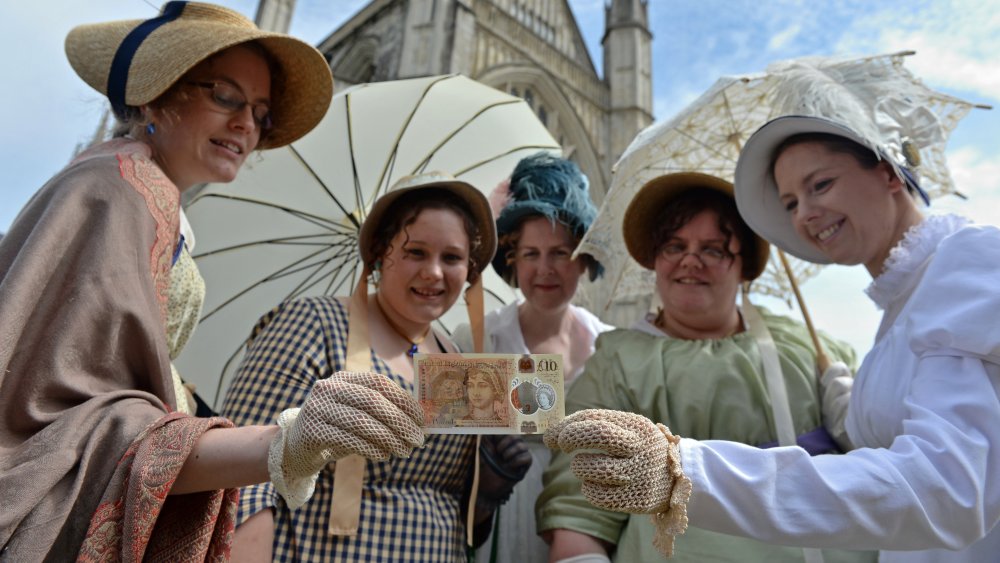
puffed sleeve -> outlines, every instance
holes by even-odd
[[[324,326],[312,299],[283,303],[262,317],[256,326],[245,357],[227,394],[223,408],[224,415],[238,425],[272,425],[283,410],[299,406],[303,403],[314,383],[320,378],[328,376],[330,372]],[[241,488],[238,522],[242,522],[260,510],[275,506],[280,499],[271,482]]]
[[[919,357],[930,355],[951,355],[979,357],[1000,364],[1000,323],[997,319],[1000,308],[1000,229],[988,226],[967,226],[942,241],[924,277],[925,282],[918,287],[911,298],[912,307],[907,322],[907,332],[912,333],[911,350]]]

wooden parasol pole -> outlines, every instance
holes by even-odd
[[[823,348],[810,317],[804,300],[801,294],[793,271],[784,252],[780,249],[776,249],[791,286],[814,346],[816,361],[820,377],[830,365],[830,361]]]

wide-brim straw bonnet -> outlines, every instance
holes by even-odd
[[[281,84],[272,83],[271,110],[274,127],[258,144],[259,149],[280,147],[299,139],[319,123],[329,107],[333,90],[332,73],[322,54],[309,44],[287,35],[258,29],[254,23],[238,12],[212,4],[189,2],[167,2],[158,17],[147,20],[125,20],[77,26],[66,36],[65,49],[71,66],[86,83],[109,98],[116,113],[121,117],[123,106],[138,107],[152,102],[169,90],[185,73],[213,54],[248,41],[256,41],[270,53],[281,68]]]
[[[734,198],[734,184],[714,176],[692,172],[683,172],[656,177],[643,185],[630,202],[623,217],[623,234],[626,246],[631,256],[646,269],[655,269],[656,250],[653,236],[658,226],[655,222],[663,209],[679,196],[692,189],[703,188],[712,189]],[[770,253],[770,247],[766,240],[754,234],[756,242],[756,252],[752,266],[743,270],[749,272],[749,280],[755,279],[761,275],[766,267]]]
[[[401,178],[391,186],[387,192],[376,200],[366,217],[360,229],[359,238],[360,255],[364,264],[370,264],[380,257],[372,255],[370,250],[375,235],[384,218],[385,214],[395,201],[405,194],[417,190],[435,188],[450,192],[462,200],[472,214],[473,221],[480,230],[480,244],[473,257],[477,270],[481,273],[489,264],[496,250],[497,238],[495,225],[489,203],[485,195],[469,183],[457,179],[447,173],[436,171]]]

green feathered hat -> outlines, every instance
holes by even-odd
[[[517,230],[525,219],[540,216],[565,224],[573,236],[578,239],[587,231],[597,215],[597,210],[589,195],[589,181],[575,162],[542,152],[522,159],[517,165],[509,181],[498,186],[490,196],[490,203],[494,210],[499,239]],[[492,262],[494,269],[509,285],[516,286],[513,270],[508,263],[509,245],[503,245],[498,248]],[[590,255],[583,255],[587,262],[590,281],[594,280],[603,273],[603,267]]]

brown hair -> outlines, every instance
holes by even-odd
[[[473,375],[479,374],[484,380],[488,382],[495,395],[494,400],[501,402],[506,393],[505,384],[501,375],[490,369],[484,369],[483,367],[473,366],[466,370],[464,381],[466,388],[468,388],[469,382]]]
[[[529,220],[541,217],[549,218],[541,213],[527,215],[521,218],[513,229],[507,233],[500,236],[498,240],[498,252],[503,252],[504,259],[508,268],[502,276],[505,282],[513,288],[518,288],[516,268],[516,250],[521,237],[524,223]],[[599,264],[590,254],[580,254],[577,259],[584,264],[592,280],[597,276],[596,272]],[[577,235],[571,226],[566,223],[558,221],[565,226],[572,240],[572,249],[576,249],[582,240],[583,234]]]
[[[371,271],[375,270],[374,261],[385,257],[392,251],[391,241],[397,234],[406,230],[424,210],[431,209],[452,211],[461,218],[469,243],[468,273],[467,280],[471,284],[478,279],[480,272],[475,257],[482,242],[481,233],[472,213],[465,201],[448,190],[432,187],[411,191],[402,195],[387,208],[380,223],[375,230],[368,251],[369,256],[375,257],[371,263],[364,265]]]
[[[653,247],[657,253],[664,244],[673,237],[675,233],[703,211],[711,211],[715,213],[718,227],[725,237],[725,250],[729,249],[733,235],[740,243],[739,255],[742,259],[742,277],[747,280],[752,279],[756,271],[758,251],[756,237],[739,215],[732,197],[715,189],[698,187],[686,191],[675,198],[659,212],[654,223],[657,227],[653,233]]]
[[[812,132],[793,135],[787,138],[777,146],[772,155],[769,170],[773,178],[775,163],[783,152],[793,146],[808,143],[817,143],[831,152],[851,155],[863,169],[873,169],[881,162],[877,154],[871,149],[865,146],[845,137],[828,133]]]
[[[216,58],[233,48],[241,47],[245,48],[261,57],[267,65],[270,75],[270,97],[272,101],[283,97],[286,82],[282,68],[276,57],[258,41],[247,41],[227,48],[212,54],[201,61],[182,76],[163,93],[150,103],[150,106],[164,109],[172,119],[177,119],[172,107],[181,103],[185,103],[192,98],[189,92],[182,89],[186,82],[189,74],[192,69]],[[116,117],[116,122],[112,129],[112,137],[122,137],[129,134],[137,135],[149,122],[138,107],[132,106],[126,106],[124,119]],[[273,128],[267,131],[261,130],[258,146],[275,130]],[[280,127],[279,123],[274,127]]]

